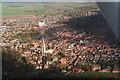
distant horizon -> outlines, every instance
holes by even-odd
[[[119,0],[73,0],[75,1],[71,0],[1,0],[0,2],[4,3],[5,2],[119,2]]]
[[[1,0],[0,2],[95,2],[95,0],[73,0],[75,1],[71,0],[20,0],[22,1],[18,0]]]
[[[60,2],[1,2],[1,3],[60,3]],[[83,2],[81,2],[82,4]],[[61,3],[62,3],[62,2]],[[67,2],[66,2],[67,3]],[[80,3],[80,2],[79,2]]]

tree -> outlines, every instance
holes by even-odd
[[[26,63],[27,63],[27,61],[25,57],[22,57],[23,62]]]

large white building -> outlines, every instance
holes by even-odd
[[[39,26],[46,26],[45,22],[39,22]]]

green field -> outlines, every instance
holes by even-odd
[[[63,14],[72,12],[79,11],[84,7],[90,6],[97,7],[96,3],[83,3],[71,2],[67,2],[61,3],[63,2],[56,2],[58,3],[52,2],[54,3],[3,3],[2,6],[2,14],[3,16],[7,16],[18,15],[16,16],[20,15],[18,16],[23,15],[34,15],[49,14]],[[65,11],[67,12],[64,12]]]

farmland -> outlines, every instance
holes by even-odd
[[[74,2],[64,3],[61,2],[57,3],[53,2],[55,3],[3,3],[2,6],[2,15],[5,16],[19,16],[23,15],[21,16],[26,15],[46,15],[61,14],[69,14],[81,11],[83,9],[85,8],[83,7],[90,7],[90,6],[94,8],[97,6],[95,3],[78,3]]]

